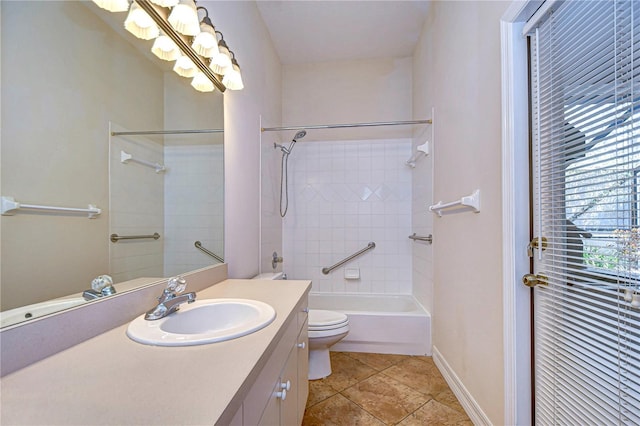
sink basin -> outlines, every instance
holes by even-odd
[[[36,318],[53,313],[57,312],[61,310],[84,304],[87,301],[80,297],[74,297],[70,298],[58,299],[38,303],[9,310],[0,313],[0,327],[3,327],[19,323],[27,320]]]
[[[274,308],[264,302],[247,299],[239,299],[222,298],[198,300],[190,304],[183,304],[178,311],[162,319],[151,321],[145,320],[143,315],[133,320],[128,326],[127,335],[134,341],[145,344],[163,346],[183,346],[200,345],[229,340],[250,334],[267,326],[275,319],[276,314]]]

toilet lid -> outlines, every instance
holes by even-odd
[[[342,313],[333,311],[321,310],[310,309],[308,316],[308,325],[310,329],[315,328],[321,328],[323,327],[340,325],[341,327],[344,323],[348,323],[348,319],[347,315]]]

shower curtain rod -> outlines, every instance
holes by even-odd
[[[270,131],[297,130],[327,129],[342,128],[367,127],[382,126],[400,125],[423,124],[432,124],[432,119],[427,119],[425,120],[399,121],[382,122],[360,123],[341,124],[319,125],[297,126],[261,128],[261,132]]]
[[[197,129],[195,130],[170,130],[148,131],[129,131],[115,132],[111,132],[111,136],[137,135],[163,135],[186,134],[194,134],[217,133],[222,133],[225,131],[222,129]]]

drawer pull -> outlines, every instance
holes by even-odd
[[[297,343],[297,347],[301,349],[305,349],[306,345],[306,343],[304,342],[300,342],[302,343]]]
[[[279,398],[284,401],[286,399],[287,391],[283,389],[282,391],[276,392],[276,397]]]
[[[309,312],[309,308],[307,307],[306,307],[302,309],[302,312],[308,313]]]
[[[285,382],[282,382],[279,387],[285,391],[289,391],[291,387],[291,384],[289,380],[287,380],[285,384]]]

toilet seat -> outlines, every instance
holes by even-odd
[[[332,311],[310,309],[308,316],[308,331],[317,331],[332,330],[342,328],[348,325],[348,318],[346,314]]]

